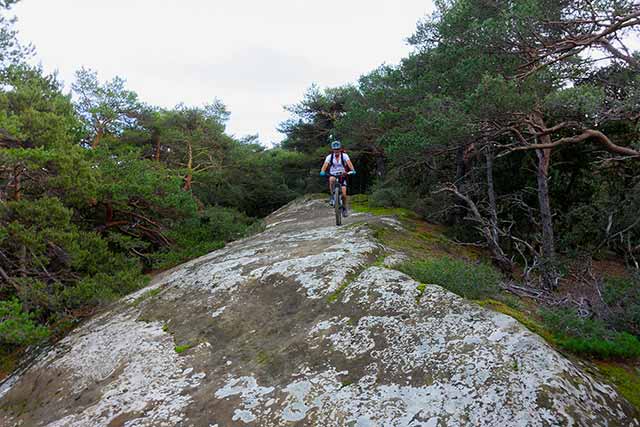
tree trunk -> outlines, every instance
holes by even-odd
[[[103,135],[103,131],[102,129],[98,129],[94,138],[91,145],[92,149],[96,149],[98,146]]]
[[[553,220],[551,210],[548,183],[548,174],[551,150],[545,149],[543,150],[536,150],[538,161],[537,174],[538,194],[542,232],[542,260],[541,269],[543,286],[548,289],[556,289],[558,276],[555,267],[555,251],[553,225]]]
[[[17,166],[14,170],[14,191],[13,200],[16,201],[20,201],[22,197],[21,188],[21,175],[22,173],[21,166]]]
[[[113,209],[112,204],[111,202],[107,202],[105,206],[105,223],[107,224],[112,222],[113,220]]]
[[[466,144],[459,144],[456,153],[456,175],[454,183],[461,193],[465,194],[465,177],[466,173],[465,150]],[[456,206],[450,210],[447,220],[448,225],[456,225],[460,223],[464,217],[465,213],[465,207],[457,203]]]
[[[491,230],[491,235],[496,242],[498,241],[498,233],[497,226],[498,222],[496,198],[495,194],[493,174],[493,165],[494,155],[491,146],[488,146],[485,154],[486,158],[487,191],[488,195]]]
[[[191,191],[192,178],[193,170],[193,161],[192,146],[190,142],[188,142],[187,145],[188,151],[187,174],[185,177],[184,190],[187,191]]]
[[[540,214],[540,219],[542,230],[541,266],[542,284],[545,288],[553,290],[557,288],[559,276],[555,266],[555,247],[554,240],[553,221],[551,209],[548,182],[548,174],[550,166],[551,148],[535,149],[538,161],[536,173]],[[530,117],[539,127],[546,128],[543,118],[540,113],[535,113]],[[551,136],[548,134],[539,136],[540,141],[535,142],[544,145],[551,143]]]

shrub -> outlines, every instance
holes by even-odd
[[[541,312],[543,320],[547,327],[551,330],[560,346],[574,353],[600,358],[635,358],[640,357],[640,342],[637,337],[626,332],[620,332],[610,329],[605,322],[599,319],[580,317],[575,309],[566,308],[542,309]]]
[[[234,209],[218,207],[209,207],[197,216],[186,219],[175,227],[168,235],[175,243],[170,249],[154,254],[153,263],[156,268],[168,268],[223,247],[226,242],[240,238],[250,231],[254,220]]]
[[[490,265],[485,263],[473,264],[460,260],[446,257],[405,263],[399,266],[400,270],[422,283],[437,284],[463,297],[470,299],[479,299],[493,296],[498,292],[501,279],[500,273]]]
[[[610,277],[605,280],[602,292],[603,299],[607,307],[606,314],[606,321],[614,328],[618,330],[624,330],[636,335],[640,335],[640,280],[638,277],[630,278]]]
[[[397,187],[375,187],[373,190],[368,199],[371,207],[385,207],[389,208],[394,207],[406,207],[405,192],[401,189]]]
[[[27,345],[35,343],[46,338],[49,334],[48,329],[36,323],[34,319],[34,314],[23,311],[22,305],[17,298],[5,301],[0,301],[0,342],[4,345]]]

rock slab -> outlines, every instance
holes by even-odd
[[[0,426],[47,426],[51,427],[124,426],[385,426],[443,427],[453,426],[640,426],[635,410],[611,387],[593,378],[510,317],[483,308],[432,284],[423,287],[384,262],[385,248],[373,239],[369,223],[395,228],[401,226],[392,219],[355,214],[339,229],[332,224],[332,213],[322,201],[303,198],[270,215],[264,232],[185,264],[157,278],[151,286],[127,297],[108,311],[86,323],[0,386]]]

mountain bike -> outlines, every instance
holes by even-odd
[[[338,226],[342,225],[343,206],[342,193],[342,189],[343,185],[341,181],[341,178],[352,174],[352,170],[348,173],[338,174],[328,174],[336,178],[333,189],[332,196],[334,201],[334,205],[336,224]]]

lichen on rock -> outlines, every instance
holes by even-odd
[[[124,299],[119,305],[83,325],[0,386],[0,426],[289,426],[293,425],[316,426],[640,426],[635,410],[610,387],[597,381],[510,317],[478,306],[434,284],[421,284],[390,268],[395,261],[379,262],[386,250],[372,237],[371,224],[392,229],[402,226],[396,220],[361,214],[344,219],[347,226],[335,227],[330,209],[320,200],[304,199],[288,205],[267,218],[264,232],[189,262],[155,278],[152,286]]]

